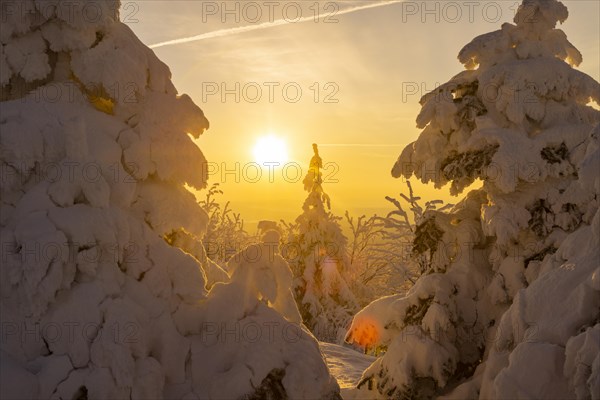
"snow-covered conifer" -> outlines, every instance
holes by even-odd
[[[181,249],[200,245],[208,217],[185,186],[203,190],[207,182],[206,159],[190,137],[198,138],[208,127],[208,120],[188,95],[179,95],[171,82],[169,69],[118,18],[119,1],[105,0],[71,2],[26,0],[2,3],[2,23],[0,31],[0,74],[1,96],[0,123],[1,215],[0,321],[2,326],[0,397],[15,399],[131,399],[221,397],[226,393],[262,397],[262,382],[275,380],[288,397],[335,398],[337,392],[312,336],[306,335],[282,354],[283,343],[264,339],[243,344],[223,341],[218,350],[195,346],[204,334],[202,322],[226,321],[239,306],[207,293],[207,285],[230,278],[206,257],[196,257]],[[275,290],[272,306],[263,305],[264,291],[246,293],[262,314],[281,324],[286,319],[276,310],[282,310],[290,320],[295,318],[282,289]],[[219,373],[232,367],[232,351],[247,362],[234,365],[236,378],[215,389],[208,382]],[[284,263],[281,259],[273,268],[288,285]]]
[[[303,205],[303,211],[298,217],[290,235],[286,240],[285,248],[287,257],[296,276],[294,287],[297,301],[305,324],[320,340],[335,342],[342,339],[353,313],[357,308],[356,300],[347,283],[348,263],[346,246],[347,240],[336,217],[329,211],[330,199],[323,189],[322,168],[322,160],[319,155],[317,145],[313,143],[313,154],[308,172],[303,181],[305,190],[309,193]]]
[[[451,191],[457,194],[477,179],[483,180],[483,188],[471,192],[449,212],[428,212],[414,241],[414,251],[431,253],[432,270],[418,280],[406,296],[393,296],[376,301],[355,316],[348,340],[354,340],[371,325],[376,333],[371,344],[386,347],[388,352],[365,371],[360,387],[381,398],[427,398],[443,394],[448,398],[596,398],[600,383],[600,350],[593,343],[600,319],[598,204],[600,191],[598,137],[599,112],[588,105],[591,101],[600,102],[600,84],[575,68],[582,60],[582,56],[555,25],[568,17],[566,6],[556,0],[525,0],[516,13],[513,24],[504,24],[500,30],[477,37],[460,52],[459,59],[467,69],[421,99],[422,109],[416,124],[423,130],[418,139],[404,150],[391,172],[397,177],[415,175],[425,183],[432,181],[439,187],[451,182]]]

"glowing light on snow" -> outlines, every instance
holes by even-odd
[[[379,341],[379,333],[376,321],[366,317],[362,317],[359,321],[354,321],[352,330],[348,336],[347,341],[351,343],[356,343],[367,351],[376,346]]]
[[[254,158],[257,163],[262,164],[269,162],[275,162],[281,164],[285,163],[288,159],[287,147],[284,140],[274,135],[269,135],[259,138],[259,139],[254,147],[253,152]]]

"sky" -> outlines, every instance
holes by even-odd
[[[226,202],[245,219],[250,230],[261,220],[293,220],[299,213],[307,192],[303,192],[302,177],[312,156],[312,143],[318,143],[324,164],[324,188],[332,200],[332,211],[341,217],[347,209],[352,215],[384,215],[393,208],[384,196],[397,197],[408,190],[404,181],[391,177],[390,170],[403,148],[416,139],[420,132],[415,123],[421,96],[464,69],[456,57],[461,48],[478,35],[499,29],[502,23],[512,21],[518,1],[343,1],[136,1],[122,0],[121,18],[171,69],[174,83],[180,93],[187,93],[204,111],[211,124],[210,129],[196,142],[210,162],[210,183],[220,183]],[[564,1],[570,12],[569,19],[561,26],[572,43],[582,52],[584,61],[578,69],[600,80],[600,2],[592,0]],[[257,170],[252,149],[260,138],[272,134],[287,142],[289,160],[285,167]],[[461,199],[449,195],[447,189],[437,190],[412,181],[415,191],[425,199],[439,198],[455,203]]]

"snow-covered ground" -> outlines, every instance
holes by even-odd
[[[341,393],[344,399],[355,399],[352,395],[356,386],[362,375],[362,372],[375,361],[375,357],[358,352],[351,348],[340,345],[322,342],[319,342],[320,347],[332,375],[336,378],[341,390]]]

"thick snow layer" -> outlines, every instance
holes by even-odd
[[[598,212],[590,226],[584,226],[566,238],[554,257],[547,259],[542,267],[547,271],[526,289],[519,292],[512,305],[502,317],[487,363],[504,366],[494,375],[484,375],[481,395],[493,398],[511,397],[528,398],[565,398],[577,393],[577,398],[588,398],[597,391],[600,370],[591,368],[600,354],[599,345],[593,343],[599,325],[597,321],[600,307],[600,291],[594,281],[599,273],[600,247],[600,212]],[[510,350],[510,357],[506,358],[506,352]],[[582,347],[586,349],[583,357]]]
[[[216,283],[211,290],[198,315],[198,335],[191,341],[192,389],[202,398],[239,398],[266,384],[264,378],[275,372],[281,380],[277,384],[281,386],[288,397],[293,399],[324,398],[334,398],[339,389],[321,357],[316,340],[302,325],[300,315],[290,289],[291,271],[273,244],[280,242],[277,232],[268,232],[260,244],[250,246],[231,258],[228,268],[231,273],[231,280],[226,283]]]

